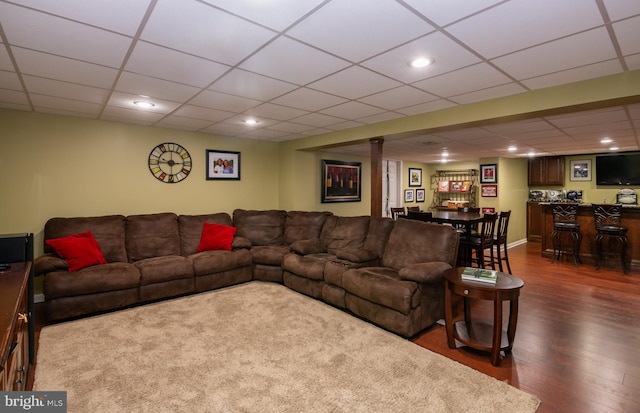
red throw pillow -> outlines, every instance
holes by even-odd
[[[233,239],[237,229],[235,227],[218,224],[214,224],[205,222],[203,228],[201,239],[196,252],[219,250],[226,250],[231,251]]]
[[[86,232],[67,236],[68,237],[46,240],[45,242],[54,249],[55,252],[66,261],[70,271],[76,271],[89,266],[100,264],[106,264],[107,262],[102,253],[99,244],[90,231]]]

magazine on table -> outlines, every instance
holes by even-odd
[[[465,267],[461,275],[461,279],[469,281],[475,281],[493,284],[497,283],[497,271],[493,270],[475,268],[471,267]]]

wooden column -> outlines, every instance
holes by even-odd
[[[371,149],[371,214],[372,217],[382,217],[382,173],[383,147],[384,139],[380,137],[370,139]]]

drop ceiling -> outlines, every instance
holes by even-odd
[[[0,0],[0,108],[64,115],[279,142],[388,121],[585,80],[640,70],[640,0],[374,0],[56,0]],[[599,141],[607,135],[621,151],[639,150],[640,103],[634,103],[576,113],[553,115],[497,124],[415,133],[405,138],[385,140],[384,155],[388,158],[436,163],[445,149],[453,160],[475,160],[482,157],[593,153],[608,150]],[[363,143],[330,150],[368,156],[369,145]],[[431,57],[435,63],[422,69],[409,68],[408,61],[418,56]],[[151,101],[155,106],[144,110],[133,105],[134,101]],[[260,122],[252,127],[243,122],[250,116]],[[518,148],[513,153],[506,150],[511,144]]]

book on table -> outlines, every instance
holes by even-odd
[[[497,281],[497,271],[493,270],[475,268],[469,267],[465,267],[461,275],[461,279],[468,281],[476,281],[486,283],[495,284]]]

